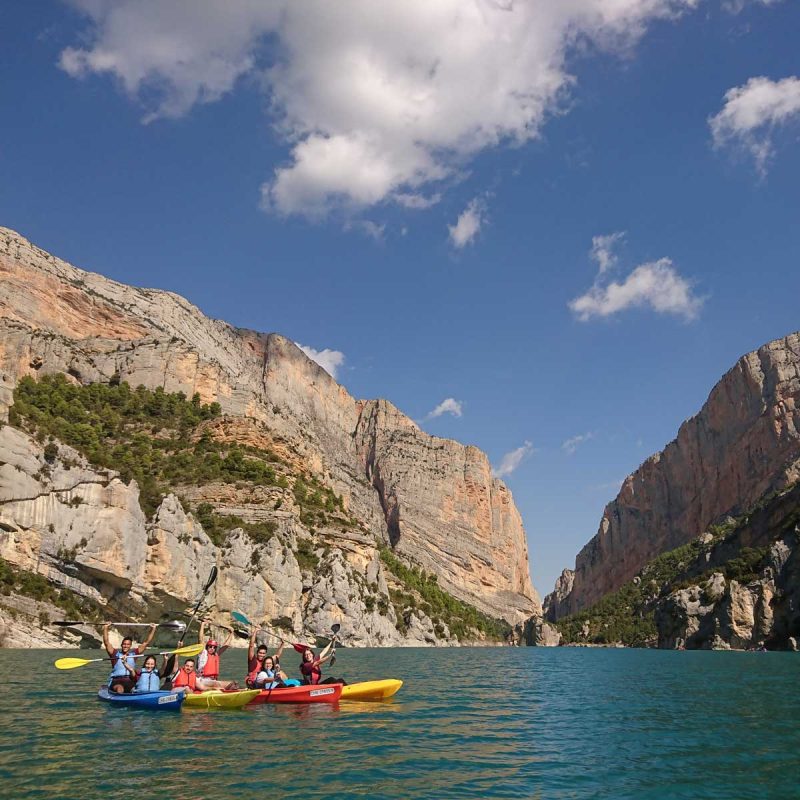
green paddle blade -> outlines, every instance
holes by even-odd
[[[252,624],[248,618],[242,612],[236,611],[232,611],[231,615],[234,620],[239,623],[250,627]]]

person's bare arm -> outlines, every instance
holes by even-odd
[[[253,628],[250,636],[248,648],[248,665],[255,656],[256,648],[256,636],[257,632],[255,628]]]
[[[110,625],[106,623],[103,627],[103,643],[107,652],[109,656],[113,657],[116,651],[116,649],[111,645],[109,637],[109,631]]]
[[[327,657],[327,656],[334,645],[336,641],[336,637],[334,636],[325,648],[320,652],[320,658]]]
[[[279,661],[284,649],[285,643],[286,642],[282,641],[279,647],[274,656],[275,661]]]
[[[205,632],[207,620],[205,618],[201,620],[199,632],[199,642],[202,643],[205,638]]]
[[[152,641],[155,635],[156,629],[156,624],[152,624],[148,635],[144,642],[139,646],[138,651],[141,653],[148,647]]]
[[[228,633],[226,638],[224,642],[218,651],[220,655],[228,649],[232,640],[233,636],[233,630],[228,628]]]

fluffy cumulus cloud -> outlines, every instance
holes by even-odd
[[[741,86],[732,88],[726,93],[722,109],[708,120],[716,148],[731,146],[744,151],[752,157],[759,175],[766,175],[768,163],[774,153],[773,136],[776,129],[791,122],[800,120],[800,78],[790,77],[775,81],[765,77],[754,77]]]
[[[89,20],[79,42],[61,53],[60,66],[75,78],[107,74],[144,107],[144,120],[181,116],[196,105],[216,101],[246,79],[265,89],[277,132],[288,145],[288,157],[262,186],[263,205],[280,213],[324,214],[334,206],[359,209],[390,201],[417,208],[436,201],[437,187],[463,173],[464,162],[483,149],[536,138],[549,114],[560,111],[574,81],[566,62],[573,47],[618,51],[629,48],[655,19],[671,18],[698,5],[701,0],[435,0],[273,0],[67,0]]]
[[[691,283],[677,272],[670,259],[662,258],[657,261],[643,264],[634,269],[622,282],[597,283],[587,292],[571,301],[569,307],[580,321],[588,321],[596,317],[607,317],[631,308],[649,308],[657,312],[680,316],[687,320],[695,319],[704,301],[694,293]]]
[[[439,417],[446,413],[458,418],[462,417],[463,413],[463,403],[453,398],[446,398],[431,411],[426,415],[425,419],[428,420]]]
[[[450,243],[457,249],[461,249],[473,242],[485,221],[485,204],[480,198],[474,198],[459,216],[455,224],[448,227]]]
[[[574,454],[581,445],[594,438],[594,432],[588,432],[584,434],[579,434],[568,439],[562,443],[562,450],[569,455]]]
[[[337,378],[337,373],[339,369],[345,363],[345,356],[342,352],[326,348],[320,351],[308,346],[296,342],[295,344],[312,360],[314,361],[334,378]]]
[[[533,451],[533,444],[529,441],[525,441],[523,445],[505,454],[501,460],[500,464],[492,470],[495,477],[502,478],[511,474],[530,456]]]

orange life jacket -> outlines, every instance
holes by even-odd
[[[188,674],[184,668],[181,668],[173,681],[173,688],[179,688],[187,685],[192,691],[196,690],[196,680],[197,676],[195,670]]]
[[[202,673],[201,677],[212,679],[218,679],[220,671],[220,659],[218,653],[210,654],[206,653],[207,656],[202,668]]]

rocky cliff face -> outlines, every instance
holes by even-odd
[[[132,288],[77,269],[37,248],[15,232],[0,228],[0,418],[7,418],[20,378],[64,373],[74,385],[123,382],[220,404],[221,415],[207,424],[205,433],[216,441],[278,453],[285,472],[283,485],[266,487],[235,483],[180,486],[181,500],[169,493],[150,517],[143,512],[136,481],[123,481],[114,469],[101,469],[59,441],[56,457],[34,431],[6,424],[0,433],[0,556],[11,564],[42,575],[91,599],[133,612],[173,613],[194,599],[212,563],[221,569],[213,600],[219,614],[238,607],[252,618],[277,620],[294,632],[345,621],[351,642],[370,644],[453,642],[448,627],[424,601],[418,605],[378,556],[379,544],[393,549],[395,556],[436,576],[442,589],[488,615],[515,623],[541,610],[530,580],[524,530],[508,489],[492,475],[486,456],[475,448],[431,437],[386,401],[357,401],[285,337],[237,329],[207,317],[184,299],[169,292]],[[223,546],[216,546],[184,503],[209,505],[220,515],[233,515],[247,523],[268,523],[276,534],[265,545],[234,529]],[[303,474],[340,501],[346,524],[308,521],[292,495],[292,481]],[[298,563],[297,553],[311,548],[322,567]]]
[[[800,334],[796,333],[770,343],[745,356],[717,383],[700,412],[681,426],[677,438],[626,479],[616,499],[606,507],[597,533],[577,556],[573,585],[566,597],[557,587],[558,602],[549,605],[553,617],[562,617],[582,610],[633,578],[648,560],[695,538],[711,524],[729,515],[736,517],[763,496],[800,478]]]

